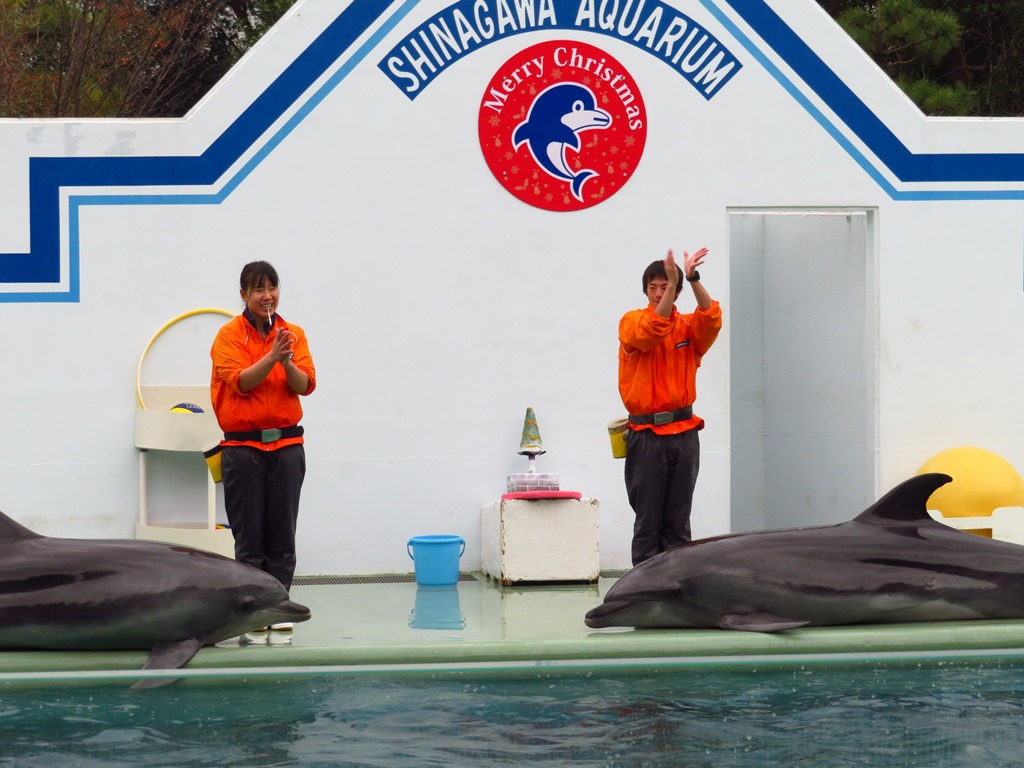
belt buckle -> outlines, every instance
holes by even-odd
[[[268,429],[264,430],[261,430],[261,442],[266,443],[273,442],[281,439],[282,433],[281,429]]]
[[[659,412],[653,414],[653,423],[656,425],[663,425],[672,423],[674,412]]]

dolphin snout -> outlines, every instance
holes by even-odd
[[[302,622],[311,619],[311,612],[308,607],[290,600],[286,600],[276,606],[273,610],[287,617],[283,621],[298,622]]]
[[[609,113],[599,109],[591,109],[589,110],[581,110],[568,113],[562,119],[563,124],[575,132],[592,128],[603,128],[608,126],[611,122],[611,117]]]
[[[603,603],[587,612],[584,619],[585,624],[591,628],[602,628],[618,626],[623,626],[620,622],[619,616],[630,608],[634,604],[624,601],[612,601]]]

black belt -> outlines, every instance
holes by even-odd
[[[266,443],[289,438],[299,437],[303,435],[305,429],[301,426],[290,426],[277,429],[257,430],[245,432],[225,432],[224,437],[226,441],[252,441]]]
[[[692,406],[687,406],[682,408],[672,411],[641,415],[629,415],[629,423],[639,425],[663,425],[679,421],[689,420],[692,416]]]

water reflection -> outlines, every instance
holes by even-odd
[[[466,618],[460,610],[458,586],[417,586],[416,592],[415,605],[409,616],[409,626],[414,629],[463,630],[466,626]]]

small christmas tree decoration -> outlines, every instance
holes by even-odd
[[[519,451],[519,455],[525,455],[530,457],[531,465],[531,471],[533,471],[533,463],[536,456],[546,453],[543,446],[535,414],[532,408],[528,407],[526,412]]]
[[[507,479],[507,489],[509,493],[526,491],[549,490],[559,490],[559,475],[554,473],[536,473],[536,457],[547,452],[543,447],[536,416],[532,407],[528,407],[524,421],[520,446],[518,453],[527,456],[529,460],[528,472],[509,475]]]

